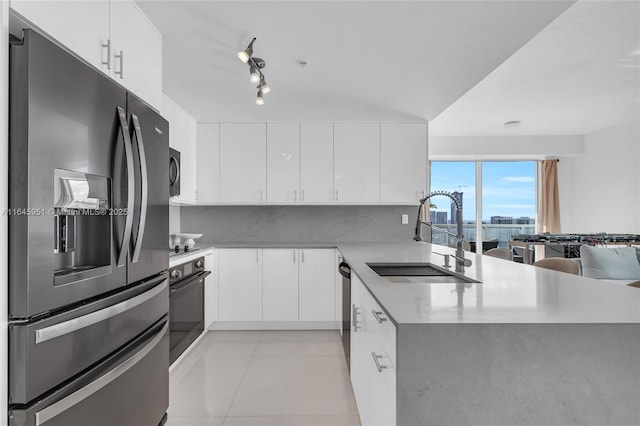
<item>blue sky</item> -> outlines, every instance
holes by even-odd
[[[535,217],[535,162],[531,161],[521,162],[483,162],[482,170],[483,182],[483,211],[482,215],[483,221],[489,221],[491,216],[507,216],[518,217],[522,216]],[[469,221],[475,220],[475,162],[455,162],[433,161],[431,165],[431,190],[459,191],[463,191],[463,221]],[[443,197],[434,197],[432,201],[437,205],[436,211],[450,211],[450,203],[448,199]]]

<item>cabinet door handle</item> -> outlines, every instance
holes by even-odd
[[[339,191],[337,188],[335,191],[335,201],[338,201],[339,199]]]
[[[352,324],[354,333],[358,331],[357,330],[361,328],[358,324],[358,318],[357,318],[360,313],[358,312],[358,308],[354,303],[352,306]]]
[[[304,197],[305,199],[304,194],[304,190],[302,190],[301,193],[301,201],[305,202],[304,201]]]
[[[295,264],[296,260],[296,255],[295,250],[292,251],[293,255],[293,261]]]
[[[383,369],[387,369],[388,367],[385,365],[380,364],[379,360],[383,358],[383,356],[379,355],[378,356],[375,352],[371,352],[374,362],[378,371],[378,372],[382,372]]]
[[[260,201],[263,202],[263,191],[261,188],[260,193]]]
[[[297,192],[299,191],[295,190],[294,191],[294,201],[299,201],[297,200],[298,196],[297,198]]]
[[[301,250],[301,260],[303,264],[305,261],[304,250]]]
[[[384,317],[384,313],[381,311],[372,310],[372,313],[375,318],[378,322],[378,323],[382,323],[388,320],[388,318]]]
[[[107,70],[111,70],[111,40],[109,39],[108,38],[106,43],[102,43],[102,47],[107,49],[106,56],[106,61],[101,61],[102,64],[107,66]]]
[[[256,263],[259,263],[259,252],[260,251],[256,250]]]
[[[123,52],[121,49],[118,54],[117,52],[114,56],[119,59],[120,67],[119,71],[115,71],[115,74],[120,76],[120,79],[123,79]]]

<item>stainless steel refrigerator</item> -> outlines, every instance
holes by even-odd
[[[9,425],[52,426],[160,425],[168,406],[168,256],[165,243],[168,232],[168,123],[149,106],[119,85],[54,42],[32,30],[24,30],[22,40],[12,42],[10,50],[10,88],[9,351]]]

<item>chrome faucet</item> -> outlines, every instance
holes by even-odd
[[[422,226],[423,224],[433,228],[440,229],[435,227],[429,222],[424,222],[422,219],[422,212],[425,202],[434,196],[445,196],[450,198],[455,203],[456,210],[457,233],[455,236],[457,243],[456,248],[456,252],[453,256],[456,260],[456,272],[463,272],[465,267],[471,266],[472,263],[470,259],[465,259],[464,255],[463,242],[462,210],[459,202],[451,193],[444,191],[435,191],[430,193],[420,201],[415,231],[415,235],[413,239],[416,241],[424,241],[422,234]],[[452,236],[453,235],[447,231],[441,230]]]

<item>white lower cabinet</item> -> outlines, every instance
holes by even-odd
[[[298,263],[299,257],[297,249],[263,249],[263,303],[262,309],[264,321],[298,321]]]
[[[299,319],[302,321],[335,321],[335,312],[336,308],[335,295],[335,273],[336,269],[335,260],[335,250],[331,249],[299,249],[299,256],[300,260],[299,269]]]
[[[218,266],[219,322],[253,322],[258,321],[287,323],[318,322],[324,326],[332,323],[336,325],[336,249],[307,249],[289,248],[283,249],[258,248],[254,249],[218,249]],[[303,323],[296,327],[304,327]],[[222,324],[217,328],[225,328]]]
[[[219,321],[262,321],[262,249],[220,249],[218,270],[219,276]]]
[[[396,332],[395,327],[356,275],[352,272],[351,279],[352,321],[350,362],[351,368],[351,380],[362,426],[392,426],[396,424]]]
[[[204,287],[204,329],[207,330],[213,323],[219,319],[218,305],[218,254],[217,250],[215,250],[209,254],[205,255],[205,270],[212,272],[205,280]]]

